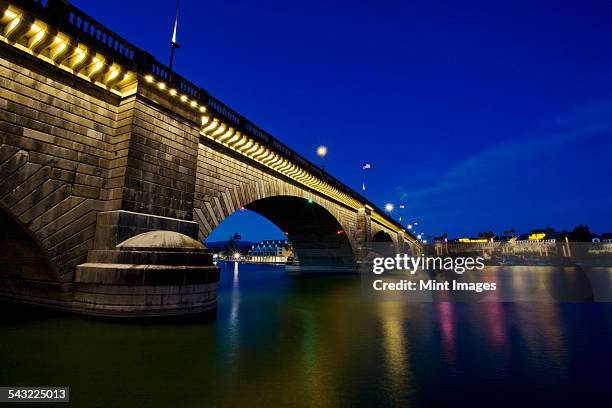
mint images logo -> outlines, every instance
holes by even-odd
[[[484,269],[484,258],[480,257],[473,258],[471,257],[413,257],[406,254],[398,254],[393,257],[377,257],[373,259],[373,273],[377,275],[384,273],[386,271],[407,271],[411,274],[415,274],[418,269],[425,270],[453,271],[458,274],[462,274],[467,271]]]

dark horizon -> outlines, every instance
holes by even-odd
[[[366,197],[382,208],[388,201],[395,204],[394,218],[419,222],[424,232],[431,235],[470,236],[482,231],[529,230],[550,225],[559,230],[569,230],[582,223],[599,233],[612,231],[609,159],[612,155],[612,54],[612,6],[605,2],[563,2],[513,3],[512,9],[487,2],[452,3],[444,2],[407,4],[391,1],[373,7],[367,2],[289,4],[277,1],[214,3],[183,1],[178,31],[179,48],[174,61],[175,70],[204,88],[314,162],[320,162],[314,152],[320,143],[330,147],[324,168],[359,192],[364,161],[373,164],[366,174]],[[167,62],[175,2],[150,1],[146,3],[110,0],[102,4],[73,0],[74,4],[138,46]],[[211,235],[211,239],[238,231],[251,240],[275,238],[276,228],[244,212],[231,217]],[[400,215],[397,209],[401,202],[407,207]],[[230,19],[214,17],[232,15]]]

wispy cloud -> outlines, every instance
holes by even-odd
[[[607,132],[612,131],[612,99],[576,107],[566,114],[553,119],[539,127],[509,142],[500,143],[489,147],[476,154],[461,160],[444,171],[430,187],[412,189],[408,190],[402,186],[398,188],[401,194],[401,200],[418,200],[422,202],[431,199],[435,200],[438,196],[471,191],[475,185],[485,186],[491,183],[499,183],[506,179],[511,179],[515,176],[518,168],[525,168],[529,163],[544,153],[559,149],[577,141],[602,135]]]

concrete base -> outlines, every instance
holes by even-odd
[[[77,267],[73,304],[73,312],[95,315],[119,317],[139,317],[180,315],[200,313],[216,309],[216,290],[219,277],[219,270],[215,265],[187,268],[180,266],[152,265],[110,264],[87,263]]]
[[[212,256],[202,244],[191,237],[176,231],[154,230],[150,226],[170,226],[182,231],[192,231],[193,235],[198,234],[190,222],[121,211],[99,215],[102,232],[96,231],[96,248],[88,253],[88,262],[77,266],[74,281],[74,295],[71,308],[74,312],[93,315],[119,317],[154,317],[193,314],[210,311],[216,308],[216,290],[220,271],[212,262]],[[113,246],[122,234],[130,238]]]

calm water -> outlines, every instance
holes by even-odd
[[[498,406],[518,403],[527,405],[583,403],[600,398],[608,401],[612,366],[612,303],[421,303],[375,302],[364,300],[358,276],[307,277],[287,275],[283,267],[241,264],[236,272],[232,263],[223,266],[216,322],[205,321],[167,324],[137,324],[19,311],[3,305],[0,332],[0,385],[70,385],[73,406],[94,407],[208,407],[212,406],[253,407],[422,406],[460,404]],[[538,279],[550,279],[555,273],[545,269]],[[513,274],[509,269],[498,273]]]

